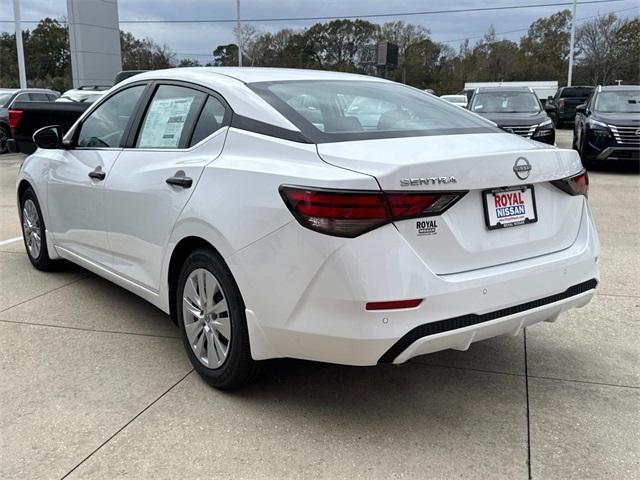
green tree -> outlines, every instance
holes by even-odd
[[[129,32],[120,31],[120,36],[122,63],[123,70],[150,70],[168,68],[176,66],[175,56],[166,45],[159,45],[149,38],[139,39]]]
[[[322,68],[329,68],[340,71],[360,71],[363,54],[367,46],[375,43],[377,36],[377,26],[367,21],[341,19],[325,23],[316,23],[304,32],[304,39],[302,43],[305,49],[311,47],[315,53],[315,57]]]
[[[238,46],[235,44],[228,44],[226,45],[220,45],[215,48],[213,52],[214,59],[213,64],[215,66],[238,66]]]
[[[559,80],[565,77],[567,72],[571,22],[571,14],[569,10],[564,10],[547,17],[541,18],[532,23],[526,35],[521,38],[519,49],[512,76],[513,80]]]

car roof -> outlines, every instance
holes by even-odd
[[[178,78],[184,76],[197,77],[204,81],[212,76],[222,76],[245,83],[249,83],[273,81],[312,80],[364,80],[385,82],[386,80],[376,77],[340,72],[303,69],[258,67],[185,67],[179,68],[150,71],[138,74],[131,78],[141,79],[146,78]]]
[[[632,90],[640,90],[640,85],[609,85],[607,86],[599,86],[599,91],[603,91]]]
[[[38,92],[57,93],[54,91],[49,89],[43,88],[27,88],[23,89],[18,88],[14,89],[0,89],[0,92],[6,93],[8,92],[12,93],[19,92]]]
[[[526,92],[533,93],[532,89],[529,87],[503,86],[505,87],[478,87],[475,91],[479,93],[490,92],[519,92],[517,93]]]
[[[393,83],[387,80],[376,77],[338,72],[298,69],[255,67],[184,67],[178,68],[149,71],[132,76],[117,84],[112,88],[119,89],[133,83],[141,81],[163,80],[188,82],[212,89],[225,98],[236,114],[294,131],[300,131],[297,127],[246,85],[253,83],[271,81],[313,80],[340,80],[382,82]]]

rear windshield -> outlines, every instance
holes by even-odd
[[[464,133],[479,133],[499,131],[486,121],[436,97],[413,88],[390,82],[309,80],[305,81],[264,82],[249,84],[251,88],[300,129],[302,133],[315,143],[368,139]]]
[[[473,96],[471,111],[478,113],[536,113],[540,112],[541,108],[538,98],[534,93],[528,92],[480,92]]]
[[[593,89],[592,87],[573,87],[571,88],[567,88],[563,89],[560,95],[561,98],[574,98],[572,97],[586,98],[589,96]]]
[[[617,112],[622,113],[640,113],[640,90],[628,91],[607,91],[599,93],[596,98],[594,110],[602,112],[609,112],[613,113]]]

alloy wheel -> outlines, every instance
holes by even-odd
[[[183,291],[183,322],[189,344],[194,354],[203,365],[212,369],[221,367],[227,358],[231,341],[231,321],[227,299],[218,280],[211,272],[203,268],[193,270],[186,281]]]
[[[42,239],[42,234],[38,212],[35,204],[32,199],[27,199],[23,205],[22,216],[22,224],[24,237],[29,254],[33,259],[39,258],[41,249]]]

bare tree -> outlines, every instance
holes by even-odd
[[[577,31],[578,63],[583,69],[587,77],[592,84],[607,84],[615,80],[615,75],[619,46],[619,32],[624,23],[613,14],[609,14],[605,16],[600,16],[583,24]]]
[[[251,25],[244,24],[239,27],[239,30],[237,26],[233,29],[238,45],[240,45],[242,50],[243,58],[246,57],[251,61],[250,65],[253,66],[256,59],[256,40],[259,35],[259,33],[257,29]]]

